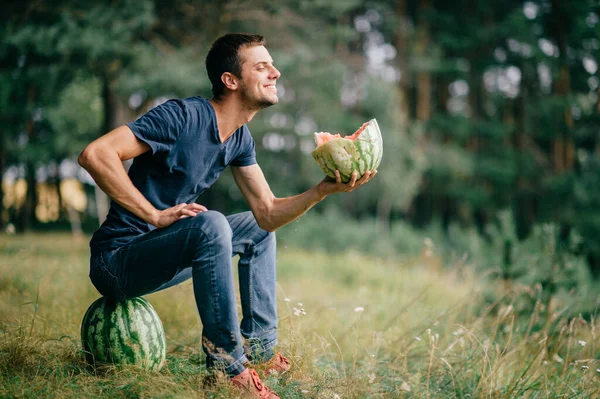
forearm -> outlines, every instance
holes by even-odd
[[[107,150],[88,151],[84,151],[79,158],[80,165],[89,172],[97,184],[109,197],[120,205],[145,221],[153,224],[153,220],[157,212],[156,208],[151,204],[133,184],[124,168],[121,160],[116,152],[106,149]]]
[[[327,196],[321,192],[319,184],[305,192],[295,196],[283,198],[273,198],[270,205],[269,209],[265,211],[264,216],[258,219],[262,228],[269,231],[273,231],[293,221],[304,214],[311,208]]]

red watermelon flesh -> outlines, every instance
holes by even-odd
[[[339,134],[334,135],[326,132],[315,133],[315,140],[317,147],[318,147],[330,141],[343,138],[348,140],[355,141],[363,130],[365,129],[369,122],[365,122],[354,134],[343,137]]]

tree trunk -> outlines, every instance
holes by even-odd
[[[9,220],[5,220],[4,215],[5,211],[4,206],[4,189],[2,183],[6,162],[6,154],[4,150],[0,148],[0,231],[4,231],[6,222],[7,224]]]
[[[63,210],[63,199],[60,187],[61,186],[61,182],[62,180],[59,172],[59,168],[57,165],[56,172],[53,177],[52,182],[57,195],[58,201],[58,219],[59,221],[63,219],[65,213]],[[57,164],[58,166],[58,161]]]
[[[383,233],[388,234],[390,230],[390,223],[392,207],[392,201],[388,196],[384,195],[377,202],[377,230]]]
[[[553,155],[552,155],[554,170],[557,174],[573,169],[575,157],[575,148],[572,134],[574,123],[570,108],[567,104],[563,112],[563,117],[564,123],[559,127],[552,147]],[[570,73],[568,68],[566,51],[567,49],[566,28],[560,1],[558,0],[552,0],[552,20],[555,38],[559,48],[561,65],[558,78],[554,86],[554,91],[556,95],[565,98],[570,94]]]
[[[28,161],[26,165],[26,180],[27,186],[25,200],[21,209],[19,217],[19,222],[17,227],[17,231],[24,232],[30,231],[33,225],[37,203],[36,171],[36,164],[32,161]]]
[[[33,224],[37,202],[36,171],[36,164],[31,155],[27,156],[25,168],[26,170],[26,197],[19,216],[19,222],[17,228],[21,232],[25,232],[30,230]],[[36,143],[36,132],[34,119],[30,118],[25,125],[25,130],[27,134],[29,143]],[[38,93],[35,87],[29,87],[27,95],[27,104],[28,110],[32,111],[35,107],[37,97]]]
[[[70,224],[73,237],[77,239],[83,236],[81,221],[79,214],[71,205],[67,204],[66,206],[66,210],[68,218]]]
[[[448,115],[448,107],[447,107],[449,99],[449,83],[447,76],[440,76],[439,79],[436,79],[436,85],[435,91],[437,94],[437,104],[436,111],[444,115]],[[446,142],[449,137],[444,136],[444,142]]]
[[[400,72],[400,80],[397,87],[397,91],[399,106],[398,112],[401,125],[405,128],[409,125],[410,112],[409,103],[409,90],[411,74],[407,62],[409,54],[409,42],[408,33],[406,30],[408,19],[406,7],[406,0],[398,0],[396,3],[396,8],[395,12],[397,29],[394,40],[397,53],[396,60],[396,65]]]
[[[520,93],[514,104],[514,112],[516,119],[516,123],[513,135],[513,145],[516,155],[516,174],[513,185],[513,191],[514,195],[513,199],[514,207],[513,213],[515,220],[517,237],[524,238],[528,236],[531,228],[535,222],[535,216],[533,204],[534,200],[526,179],[523,175],[523,168],[525,156],[526,126],[526,100],[529,90],[529,85],[532,80],[526,70],[524,65],[521,65],[522,77]]]
[[[111,67],[112,70],[106,73],[103,78],[103,107],[104,109],[103,134],[109,132],[117,127],[122,125],[128,121],[129,117],[126,107],[117,93],[116,88],[118,82],[119,66],[117,65]]]
[[[107,133],[126,122],[128,117],[125,111],[126,109],[116,91],[116,86],[118,77],[119,67],[115,64],[109,68],[110,70],[105,73],[103,77],[103,99],[104,111],[103,134]],[[95,193],[97,217],[100,225],[104,222],[108,213],[109,205],[109,197],[97,186],[95,186]]]
[[[427,56],[427,51],[429,43],[429,25],[425,14],[429,11],[431,0],[422,0],[419,4],[419,11],[417,33],[416,55],[421,64],[420,70],[417,74],[417,105],[416,116],[417,120],[424,122],[429,121],[431,114],[431,76],[426,62]]]

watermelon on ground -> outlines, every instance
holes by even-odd
[[[82,321],[81,334],[83,348],[88,362],[93,365],[112,364],[131,364],[147,370],[158,370],[165,364],[166,350],[166,344],[165,335],[162,323],[155,310],[147,300],[139,297],[115,303],[102,298],[95,301],[88,309]]]
[[[358,173],[358,178],[362,177],[367,170],[373,171],[378,167],[381,161],[383,150],[383,143],[381,133],[375,118],[363,124],[353,135],[342,137],[338,134],[334,135],[325,132],[315,133],[314,136],[317,147],[312,153],[314,159],[327,176],[335,179],[335,169],[339,170],[341,179],[345,183],[349,182],[354,171]]]

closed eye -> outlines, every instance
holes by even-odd
[[[272,62],[261,62],[256,65],[256,69],[260,71],[261,70],[265,70],[267,66],[274,68],[274,63]]]

